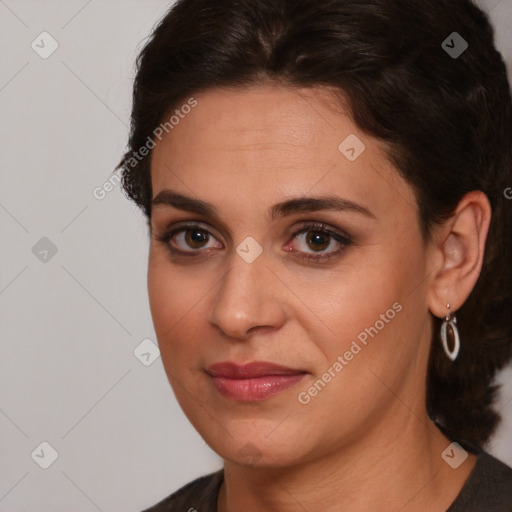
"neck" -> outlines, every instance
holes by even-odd
[[[225,460],[224,471],[225,479],[218,496],[218,512],[233,512],[241,510],[264,510],[268,512],[295,512],[302,510],[325,512],[347,510],[354,512],[373,510],[398,510],[405,512],[420,510],[445,511],[457,496],[475,464],[476,458],[472,453],[457,469],[453,469],[442,459],[441,454],[452,441],[445,437],[428,417],[425,410],[422,414],[413,414],[401,403],[397,401],[399,410],[394,411],[392,424],[385,428],[373,428],[371,432],[365,432],[358,441],[337,448],[315,459],[290,467],[247,467]]]

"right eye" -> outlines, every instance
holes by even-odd
[[[222,248],[222,244],[219,243],[208,230],[198,225],[188,225],[172,229],[161,235],[155,236],[156,240],[166,244],[170,251],[174,254],[189,256],[195,256],[202,249],[215,249]]]

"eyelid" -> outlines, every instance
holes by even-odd
[[[199,228],[207,232],[212,235],[217,239],[223,237],[218,234],[219,232],[214,227],[207,223],[202,221],[196,220],[191,220],[187,221],[181,221],[173,224],[168,228],[162,228],[163,233],[160,235],[164,237],[176,232],[192,228]]]
[[[346,241],[352,241],[353,237],[346,232],[340,229],[333,227],[326,223],[321,221],[309,221],[305,220],[307,221],[303,221],[298,225],[293,228],[292,236],[303,232],[308,229],[312,230],[316,229],[341,238],[346,239]]]
[[[296,234],[302,229],[313,227],[348,239],[352,239],[352,236],[345,231],[339,228],[330,225],[326,222],[317,220],[310,220],[306,219],[294,224],[288,229],[290,237]],[[179,221],[171,224],[171,227],[167,228],[165,227],[160,229],[165,234],[189,227],[199,227],[211,233],[212,231],[219,234],[219,231],[210,224],[204,221],[192,219],[190,220]],[[227,232],[226,239],[230,240],[231,236]],[[153,229],[154,233],[158,231],[158,229]],[[218,238],[220,236],[214,235]]]

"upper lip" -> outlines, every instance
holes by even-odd
[[[271,375],[294,375],[303,373],[307,373],[302,370],[299,370],[263,361],[255,361],[240,365],[229,361],[212,364],[206,371],[213,377],[221,377],[239,379],[245,379]]]

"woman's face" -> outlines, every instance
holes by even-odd
[[[383,443],[396,442],[396,432],[415,416],[424,415],[426,371],[431,332],[427,302],[430,271],[429,247],[422,242],[414,193],[387,160],[380,142],[358,129],[326,88],[299,89],[257,86],[241,90],[212,90],[193,96],[197,102],[156,145],[152,157],[153,210],[148,285],[151,310],[164,367],[181,408],[206,442],[223,458],[242,464],[283,467],[348,449],[369,436]],[[209,366],[223,361],[242,365],[255,361],[272,363],[294,369],[295,375],[240,379],[213,377]],[[161,240],[171,231],[176,231],[167,241]]]

